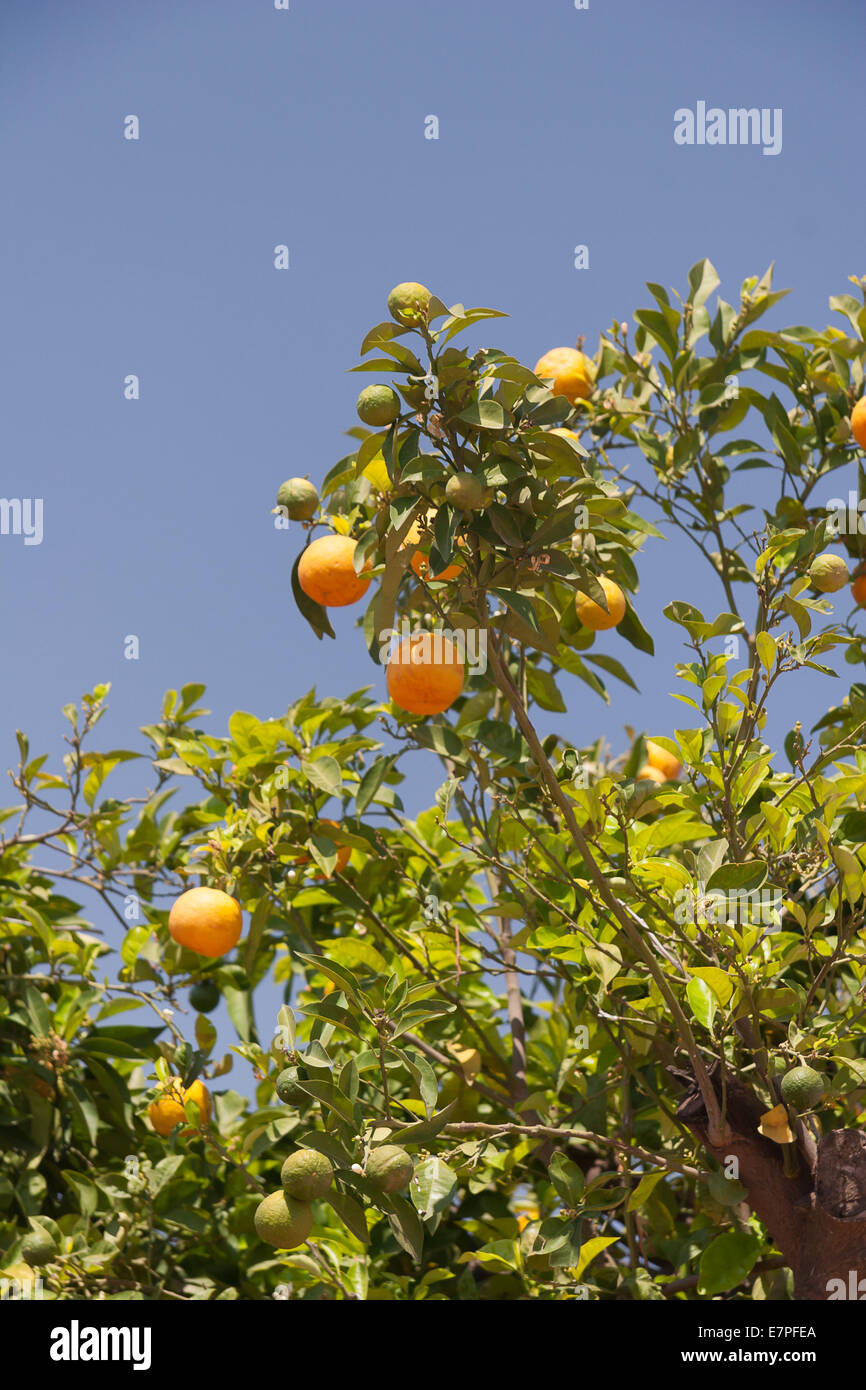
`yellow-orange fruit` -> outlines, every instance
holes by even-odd
[[[349,536],[334,534],[317,538],[304,550],[298,565],[298,581],[302,590],[317,603],[325,607],[345,606],[354,603],[366,593],[370,580],[355,573],[353,559],[357,542]],[[372,568],[368,562],[363,568]]]
[[[176,942],[206,957],[215,958],[223,955],[236,945],[242,931],[242,911],[239,903],[223,891],[206,887],[198,887],[185,891],[173,904],[169,917],[169,932]]]
[[[618,625],[625,615],[626,605],[623,593],[618,585],[604,576],[598,576],[598,580],[605,594],[608,604],[608,612],[582,591],[576,593],[576,610],[582,624],[593,631],[607,630]]]
[[[452,563],[436,574],[429,573],[429,560],[421,549],[416,549],[411,557],[410,565],[414,573],[424,581],[444,582],[454,578],[462,571],[461,563]],[[410,546],[418,546],[422,539],[422,518],[416,518],[411,525],[400,548],[404,549]],[[431,509],[427,514],[425,520],[430,521],[435,517],[435,509]],[[462,538],[458,538],[458,545],[464,545]]]
[[[866,449],[866,396],[862,396],[856,403],[851,413],[850,422],[852,435],[861,448]]]
[[[554,395],[564,396],[573,405],[577,399],[586,399],[592,394],[593,386],[592,365],[590,359],[577,349],[560,346],[549,351],[542,356],[537,363],[534,370],[536,376],[543,379],[553,379],[552,391]]]
[[[173,1078],[167,1091],[148,1107],[148,1116],[153,1127],[159,1135],[166,1136],[179,1124],[186,1121],[184,1105],[187,1100],[193,1101],[199,1108],[203,1124],[209,1120],[211,1112],[211,1104],[209,1092],[200,1080],[196,1080],[187,1089],[183,1089],[178,1078]]]
[[[682,764],[676,757],[659,745],[648,739],[644,741],[649,765],[663,773],[665,778],[669,780],[677,780],[682,772]]]
[[[655,782],[657,784],[661,784],[668,780],[664,773],[660,769],[649,764],[645,764],[640,770],[637,775],[637,780],[647,780]]]
[[[443,712],[458,698],[462,690],[465,672],[454,644],[442,634],[434,631],[425,631],[405,637],[398,645],[387,666],[386,681],[390,698],[401,708],[412,714],[431,715]]]

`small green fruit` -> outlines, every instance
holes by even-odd
[[[812,1109],[821,1101],[825,1092],[825,1080],[819,1073],[809,1066],[799,1066],[785,1074],[780,1083],[782,1097],[785,1103],[798,1113],[803,1113]]]
[[[331,1187],[334,1169],[329,1159],[315,1149],[301,1149],[288,1157],[282,1166],[281,1179],[285,1191],[289,1196],[301,1201],[308,1202],[325,1196]]]
[[[307,1080],[307,1072],[295,1066],[290,1066],[281,1071],[276,1080],[276,1092],[280,1100],[287,1104],[298,1107],[307,1102],[311,1097],[297,1084],[298,1080]]]
[[[446,499],[452,505],[465,511],[473,511],[485,508],[493,501],[495,490],[473,475],[466,473],[460,473],[449,478],[445,488]]]
[[[309,1237],[313,1223],[313,1214],[308,1204],[296,1200],[281,1190],[268,1195],[259,1205],[254,1216],[255,1228],[259,1238],[279,1249],[290,1249],[302,1244]]]
[[[825,554],[817,557],[812,563],[809,570],[809,577],[813,585],[819,592],[826,593],[838,591],[849,582],[850,576],[846,562],[841,556],[830,554]]]
[[[402,282],[395,287],[388,296],[388,309],[395,321],[405,326],[416,326],[427,321],[431,297],[430,291],[417,282]]]
[[[390,386],[377,383],[363,389],[357,399],[356,408],[359,418],[368,426],[383,427],[393,422],[401,414],[401,404],[399,396]]]
[[[380,1191],[390,1193],[401,1191],[407,1187],[413,1175],[413,1163],[409,1154],[397,1145],[384,1145],[372,1151],[367,1163],[365,1175]]]
[[[32,1266],[40,1266],[51,1262],[58,1254],[57,1248],[53,1240],[46,1234],[40,1231],[32,1231],[23,1238],[21,1248],[21,1256],[24,1261]]]
[[[189,1000],[190,1004],[198,1013],[209,1013],[217,1007],[221,997],[219,989],[213,981],[205,980],[197,983],[190,989]]]
[[[319,504],[319,496],[316,488],[307,478],[292,478],[283,483],[278,490],[277,505],[284,508],[291,520],[309,520],[314,515]]]

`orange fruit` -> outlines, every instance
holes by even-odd
[[[347,536],[332,534],[315,539],[304,551],[298,564],[298,581],[305,594],[324,607],[346,606],[363,597],[371,580],[357,576],[353,562],[357,541]],[[368,562],[364,569],[372,568]]]
[[[429,560],[420,550],[416,550],[412,557],[410,564],[415,574],[423,581],[444,582],[452,579],[459,575],[462,569],[461,565],[457,563],[450,564],[444,569],[436,574],[429,574]]]
[[[661,784],[668,780],[664,772],[658,768],[649,764],[645,764],[640,770],[637,775],[637,780],[651,780],[657,784]]]
[[[198,887],[185,891],[173,904],[169,917],[169,930],[173,939],[181,945],[210,958],[222,956],[236,945],[242,931],[242,911],[239,903],[223,891],[206,887]]]
[[[435,575],[429,573],[429,560],[420,549],[416,549],[411,557],[410,566],[417,577],[424,581],[444,582],[454,578],[462,571],[462,564],[452,563]],[[411,525],[400,548],[404,549],[410,546],[418,546],[422,538],[422,528],[429,531],[429,527],[422,527],[422,518],[417,518]],[[430,509],[423,520],[431,523],[436,514],[435,509]],[[464,539],[458,538],[458,545],[465,545]]]
[[[393,702],[409,713],[423,715],[438,714],[449,708],[461,693],[464,681],[464,666],[453,643],[440,632],[423,631],[404,638],[398,645],[387,666],[386,679],[389,694]]]
[[[646,738],[645,743],[648,765],[662,773],[664,778],[668,780],[677,780],[682,772],[682,764],[677,758],[659,745]]]
[[[583,625],[594,631],[606,630],[617,626],[625,615],[626,605],[623,593],[617,584],[604,576],[598,576],[598,580],[605,594],[608,604],[608,612],[582,591],[577,591],[575,603],[578,617]]]
[[[851,413],[850,422],[852,434],[857,443],[861,448],[866,449],[866,396],[862,396],[856,403]]]
[[[866,569],[855,571],[854,580],[851,586],[851,590],[854,601],[858,606],[866,606]]]
[[[165,1092],[148,1107],[148,1116],[154,1129],[162,1136],[168,1135],[178,1124],[186,1121],[184,1105],[187,1100],[192,1100],[198,1107],[204,1124],[209,1120],[211,1109],[210,1094],[201,1081],[197,1080],[184,1090],[181,1086],[179,1078],[173,1078]]]
[[[553,379],[552,391],[554,395],[563,396],[573,405],[577,399],[586,399],[592,394],[593,386],[592,365],[589,358],[577,349],[565,347],[551,349],[541,357],[534,368],[535,375],[543,379]]]
[[[351,849],[347,846],[339,846],[337,849],[337,857],[336,861],[335,872],[341,872],[348,864],[351,857]],[[339,828],[339,823],[331,819],[323,819],[320,823],[321,826],[328,826]],[[310,856],[305,854],[293,862],[300,864],[305,864],[310,862]],[[316,877],[323,877],[322,871],[318,871]]]

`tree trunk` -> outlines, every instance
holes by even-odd
[[[725,1113],[732,1135],[724,1146],[711,1146],[707,1136],[708,1117],[698,1089],[692,1078],[669,1067],[670,1072],[689,1082],[689,1090],[677,1108],[678,1117],[723,1167],[731,1155],[738,1159],[739,1180],[748,1191],[748,1204],[765,1225],[794,1273],[794,1297],[800,1301],[866,1298],[866,1135],[860,1130],[840,1129],[827,1132],[816,1147],[800,1133],[797,1176],[789,1177],[784,1173],[782,1147],[758,1133],[758,1124],[765,1107],[757,1096],[728,1072],[726,1076]],[[714,1088],[721,1099],[721,1068],[717,1062],[710,1072]]]

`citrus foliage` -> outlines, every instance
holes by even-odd
[[[847,588],[829,593],[816,560],[835,540],[827,507],[832,474],[855,458],[848,419],[863,389],[865,308],[853,295],[834,299],[845,328],[768,330],[754,326],[780,298],[767,276],[746,282],[738,305],[707,305],[718,278],[705,260],[692,269],[684,300],[652,284],[653,305],[604,337],[592,362],[591,394],[559,394],[507,353],[461,345],[494,311],[446,306],[419,286],[398,287],[395,316],[366,334],[359,370],[388,375],[406,404],[383,430],[352,429],[358,447],[331,470],[302,526],[356,540],[351,558],[370,596],[354,641],[380,664],[400,624],[464,634],[476,657],[445,713],[413,716],[360,690],[344,698],[303,696],[277,720],[236,712],[224,736],[205,729],[201,685],[169,693],[145,753],[91,748],[107,689],[66,710],[73,733],[62,773],[21,743],[17,806],[3,813],[0,1020],[5,1057],[0,1090],[0,1248],[6,1273],[46,1265],[46,1296],[261,1298],[290,1287],[293,1297],[400,1299],[786,1297],[791,1260],[720,1160],[731,1137],[720,1065],[761,1101],[764,1151],[802,1182],[821,1133],[857,1124],[866,1078],[864,900],[866,889],[866,686],[856,680],[809,733],[795,723],[778,751],[764,737],[770,709],[796,710],[802,670],[833,674],[866,658]],[[719,582],[720,611],[705,614],[681,596],[664,609],[687,648],[677,672],[683,726],[613,751],[581,734],[539,736],[534,710],[566,713],[566,674],[608,699],[605,677],[629,683],[627,645],[649,653],[661,614],[638,612],[639,567],[662,556],[659,527],[680,528]],[[247,916],[239,945],[221,956],[201,956],[170,935],[169,908],[194,880],[234,896]],[[323,1194],[285,1214],[279,1174],[297,1149],[320,1152],[335,1172]],[[435,805],[413,817],[404,809],[414,758],[434,755],[444,770]],[[119,763],[147,760],[142,798],[106,798],[102,784]],[[580,622],[578,594],[608,614],[612,582],[625,601],[621,622],[601,634]],[[678,1113],[678,1076],[690,1078],[706,1108],[707,1145]],[[221,1058],[208,1012],[217,989],[238,1039]],[[297,580],[294,597],[318,635],[333,635],[327,612]],[[183,1117],[163,1136],[146,1119],[167,1093],[183,1101]],[[255,1009],[256,987],[268,977],[285,989],[277,1018]],[[120,932],[97,930],[80,904],[95,893]],[[857,527],[838,540],[855,568],[866,556]],[[739,911],[749,894],[770,906],[755,922]],[[238,1068],[255,1092],[249,1101],[230,1084]],[[264,1197],[280,1210],[257,1223],[253,1219]]]

